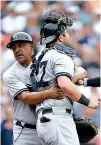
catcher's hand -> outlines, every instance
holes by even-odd
[[[85,117],[87,118],[75,117],[74,118],[74,122],[75,122],[78,135],[80,143],[87,143],[88,142],[95,137],[98,133],[98,127],[96,125],[95,121],[92,120],[92,119]]]

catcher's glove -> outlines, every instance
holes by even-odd
[[[96,125],[95,121],[92,120],[92,119],[85,117],[87,118],[75,117],[74,118],[74,122],[75,122],[78,135],[80,143],[87,143],[88,142],[95,137],[98,133],[98,127]]]

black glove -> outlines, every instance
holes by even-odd
[[[78,135],[80,143],[86,143],[93,139],[98,133],[98,127],[96,125],[95,121],[92,120],[92,119],[85,117],[87,118],[75,117],[74,118],[74,122],[75,122]]]

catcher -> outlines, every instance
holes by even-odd
[[[35,76],[37,80],[39,91],[44,90],[52,85],[57,81],[58,85],[63,91],[66,95],[65,98],[59,100],[55,99],[47,99],[37,105],[37,107],[36,111],[38,115],[37,126],[37,130],[38,136],[42,145],[73,145],[77,145],[81,144],[79,143],[80,137],[78,140],[78,134],[77,136],[78,129],[76,131],[76,127],[78,128],[78,122],[82,123],[86,122],[86,125],[88,119],[84,119],[84,122],[79,119],[76,120],[76,117],[73,121],[73,101],[76,101],[91,108],[97,108],[99,105],[99,100],[97,99],[93,99],[89,100],[82,94],[80,92],[74,84],[72,80],[73,80],[73,76],[75,68],[74,65],[73,56],[75,55],[75,51],[72,49],[68,47],[69,41],[68,27],[73,25],[73,20],[63,13],[51,12],[50,12],[45,15],[43,19],[43,23],[41,31],[41,44],[46,44],[46,48],[40,53],[37,55],[37,59],[36,63],[32,64],[34,65],[34,70]],[[91,119],[88,124],[90,127],[90,123],[94,124]],[[76,121],[76,126],[75,125],[74,121]]]

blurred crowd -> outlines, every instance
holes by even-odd
[[[68,33],[70,34],[71,40],[70,46],[75,49],[76,49],[77,53],[77,55],[74,60],[75,60],[75,65],[84,67],[87,71],[87,77],[91,78],[96,77],[100,75],[100,49],[101,19],[100,20],[101,13],[100,0],[88,1],[56,1],[58,0],[52,1],[47,0],[45,1],[30,1],[23,0],[19,1],[11,0],[12,1],[4,0],[6,1],[1,1],[1,53],[0,62],[1,68],[0,73],[1,83],[0,87],[1,87],[0,101],[1,111],[0,110],[1,116],[1,145],[11,145],[12,143],[12,99],[9,94],[7,87],[4,84],[2,78],[4,71],[12,65],[15,61],[12,51],[7,49],[6,46],[9,40],[11,35],[15,32],[19,31],[23,31],[28,33],[32,36],[34,40],[36,45],[35,50],[36,55],[40,50],[44,48],[46,46],[40,46],[39,42],[40,36],[40,32],[41,20],[44,14],[48,11],[52,10],[63,11],[67,13],[70,17],[74,19],[74,25],[70,28],[68,28]],[[94,145],[100,145],[100,108],[96,110],[97,109],[90,109],[84,106],[77,103],[74,103],[74,110],[76,115],[79,116],[85,117],[90,117],[94,120],[95,120],[97,125],[99,129],[99,133],[98,134],[91,142],[87,144]],[[101,96],[101,92],[100,88],[85,87],[81,86],[79,88],[83,94],[89,98],[93,97],[97,97]]]

